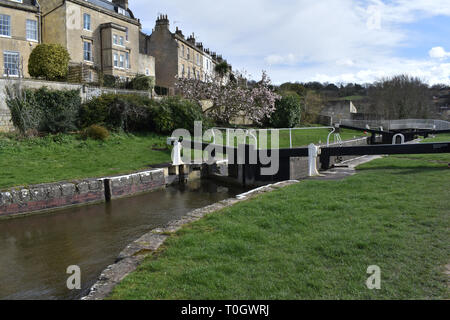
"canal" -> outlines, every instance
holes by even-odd
[[[154,192],[118,200],[108,203],[68,209],[54,213],[0,221],[0,299],[78,299],[87,294],[89,289],[96,281],[101,272],[109,265],[114,263],[119,253],[130,243],[152,229],[166,225],[170,221],[178,219],[193,209],[200,208],[236,195],[245,190],[239,188],[221,185],[209,180],[192,181],[186,185],[174,186]],[[66,274],[67,266],[76,265],[81,268],[82,291],[69,291],[66,286],[66,280],[70,275]]]

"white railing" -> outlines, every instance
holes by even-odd
[[[422,119],[414,119],[392,120],[352,120],[346,119],[340,121],[340,124],[354,127],[371,129],[374,128],[382,128],[389,131],[392,130],[412,129],[429,130],[450,130],[450,122],[442,120]]]
[[[255,142],[257,149],[259,145],[258,139],[258,132],[289,131],[289,145],[291,149],[294,147],[293,138],[293,134],[295,131],[318,130],[328,130],[330,131],[327,137],[327,146],[331,145],[330,144],[331,137],[334,133],[334,143],[342,141],[339,133],[335,133],[337,128],[331,127],[313,127],[291,128],[281,128],[259,129],[236,128],[212,127],[213,144],[217,144],[215,130],[226,133],[226,146],[228,147],[232,146],[231,141],[230,143],[231,132],[235,133],[239,130],[243,133],[241,139],[244,143],[248,137],[252,138]],[[318,141],[310,141],[316,143]]]

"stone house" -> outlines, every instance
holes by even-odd
[[[223,61],[222,57],[215,54],[204,48],[203,44],[196,41],[194,34],[186,38],[181,30],[177,28],[175,32],[170,32],[170,23],[167,15],[162,15],[157,18],[155,27],[151,35],[142,35],[141,41],[146,43],[146,53],[155,57],[156,79],[156,90],[158,94],[167,95],[171,95],[175,94],[175,83],[177,77],[183,77],[204,80],[214,75],[214,68],[216,64]]]
[[[0,76],[15,77],[28,77],[28,59],[32,50],[41,41],[40,32],[40,13],[38,0],[0,0],[0,72]]]
[[[125,80],[133,77],[137,74],[145,74],[149,76],[155,76],[155,58],[147,54],[143,54],[140,45],[141,24],[128,7],[128,0],[40,0],[42,11],[43,26],[42,33],[42,39],[44,43],[59,43],[68,49],[71,59],[71,66],[75,69],[78,65],[82,71],[82,82],[96,82],[100,73],[117,77]]]

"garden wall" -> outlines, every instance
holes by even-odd
[[[85,85],[61,82],[55,82],[31,79],[14,79],[0,78],[0,132],[7,132],[12,131],[14,127],[11,122],[11,117],[10,112],[6,104],[6,97],[5,90],[6,86],[20,84],[23,88],[32,89],[38,89],[42,87],[46,87],[53,90],[79,90],[83,102],[107,93],[118,94],[141,95],[151,98],[152,96],[151,92],[143,91],[130,90],[94,87]]]

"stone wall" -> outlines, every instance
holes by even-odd
[[[143,91],[116,89],[100,87],[96,87],[79,84],[68,83],[64,82],[54,82],[41,80],[27,79],[14,79],[0,78],[0,132],[8,132],[13,130],[13,126],[10,120],[11,120],[10,112],[6,104],[6,97],[5,90],[6,86],[21,84],[22,88],[33,89],[38,89],[44,87],[54,90],[79,90],[83,102],[107,93],[133,95],[139,95],[151,98],[152,94],[151,92]]]
[[[115,199],[132,195],[150,191],[165,187],[166,183],[165,175],[163,169],[154,170],[116,177],[104,178],[106,190],[105,194],[107,199]]]
[[[0,217],[58,209],[78,205],[96,203],[147,192],[166,187],[167,181],[164,169],[155,169],[155,170],[140,172],[128,175],[109,177],[68,182],[63,182],[34,185],[27,187],[15,187],[4,191],[0,191]]]
[[[63,182],[48,184],[33,185],[28,187],[17,187],[6,191],[0,192],[0,217],[10,215],[33,212],[89,203],[101,202],[105,200],[104,186],[103,181],[96,179],[88,179],[84,180],[71,182]]]

